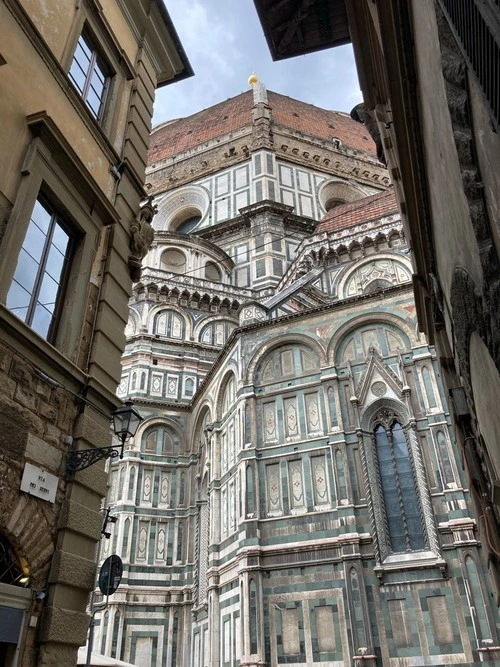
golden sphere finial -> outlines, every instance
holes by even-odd
[[[259,80],[258,76],[257,76],[254,71],[250,76],[248,80],[248,84],[251,86],[258,82]]]

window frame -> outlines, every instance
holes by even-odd
[[[377,528],[374,537],[377,563],[375,570],[379,577],[384,571],[403,569],[414,566],[423,567],[443,567],[444,562],[440,555],[440,548],[424,466],[423,457],[418,440],[417,424],[410,419],[405,407],[392,399],[383,399],[372,404],[369,411],[365,412],[361,420],[361,429],[364,451],[364,464],[368,480],[367,492],[373,524]],[[396,420],[400,423],[404,431],[413,468],[418,502],[426,547],[422,550],[399,552],[391,552],[385,519],[385,511],[383,494],[380,480],[374,434],[375,424],[386,425]]]
[[[128,95],[125,83],[136,78],[135,68],[125,52],[120,46],[108,25],[96,9],[93,0],[83,0],[76,10],[74,22],[61,61],[72,98],[84,110],[87,117],[109,137],[114,133],[124,96]],[[82,35],[86,35],[107,67],[108,79],[108,85],[101,112],[97,119],[90,109],[69,75],[77,45]]]
[[[62,307],[67,290],[70,268],[75,248],[81,235],[77,232],[72,224],[59,211],[57,206],[46,195],[43,187],[36,199],[26,228],[26,232],[20,252],[24,249],[25,241],[32,219],[34,209],[38,202],[50,215],[50,235],[48,232],[42,251],[40,264],[36,274],[25,320],[16,314],[13,308],[6,306],[9,310],[41,337],[51,343],[61,317]],[[52,242],[53,234],[56,224],[68,234],[68,241],[64,256],[64,260],[59,279],[55,303],[50,323],[46,335],[37,332],[33,325],[33,318],[43,282],[48,256],[48,249]],[[10,283],[7,295],[7,299],[16,276],[18,265]]]
[[[99,41],[93,34],[86,21],[76,42],[68,72],[68,78],[81,98],[94,119],[100,123],[104,117],[106,107],[108,98],[116,72],[100,47]],[[83,41],[91,54],[89,66],[89,70],[84,73],[85,79],[83,90],[80,89],[72,73],[73,66],[75,62],[81,67],[80,63],[76,58],[78,48],[81,47],[81,41]],[[91,86],[96,67],[98,67],[104,78],[100,100],[99,111],[95,113],[88,100],[89,90]]]
[[[81,365],[80,348],[88,298],[88,291],[96,250],[107,227],[119,221],[118,215],[54,123],[44,111],[27,118],[28,128],[34,137],[28,145],[21,170],[22,178],[1,245],[0,270],[4,278],[0,285],[0,314],[13,339],[44,350],[46,358],[56,360],[66,366],[67,362],[61,361],[64,356],[73,364]],[[75,233],[75,241],[67,272],[66,293],[72,296],[61,299],[59,316],[49,341],[38,334],[5,306],[7,293],[10,288],[35,202],[40,197],[52,204]]]
[[[411,447],[401,421],[394,415],[389,423],[378,419],[374,422],[372,431],[373,445],[377,461],[377,465],[387,533],[386,537],[389,547],[390,553],[395,555],[403,553],[424,551],[428,551],[428,538],[426,534],[421,499],[418,492],[415,475],[415,464],[411,452]],[[419,535],[410,533],[409,528],[405,534],[404,539],[407,545],[405,550],[395,550],[394,545],[395,539],[390,527],[390,522],[385,495],[386,491],[381,468],[380,450],[381,446],[378,436],[379,429],[384,432],[387,448],[391,455],[391,463],[395,485],[398,495],[403,496],[400,484],[401,470],[395,455],[396,451],[394,432],[397,425],[405,442],[413,486],[413,490],[418,507],[418,517],[420,524]],[[424,544],[422,548],[412,548],[409,543],[416,540],[420,534]],[[403,500],[403,506],[401,513],[403,524],[408,524],[408,516],[404,500],[408,500],[408,497]]]

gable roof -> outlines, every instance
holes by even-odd
[[[253,91],[250,90],[190,116],[165,123],[152,131],[148,160],[151,164],[235,131],[252,125]],[[271,120],[274,126],[279,125],[324,140],[338,139],[347,147],[375,157],[376,152],[374,143],[363,125],[355,121],[346,113],[325,110],[315,106],[271,91],[267,91],[269,105],[272,111]]]
[[[340,205],[334,208],[325,215],[316,228],[315,233],[328,232],[336,232],[359,224],[377,220],[386,216],[399,213],[397,202],[394,194],[394,190],[392,187],[384,191],[355,201],[350,203]]]

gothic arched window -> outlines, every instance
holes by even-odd
[[[234,405],[235,400],[236,396],[236,387],[234,375],[230,375],[226,382],[223,390],[222,407],[222,415],[226,414]]]
[[[173,429],[168,426],[158,425],[160,426],[153,426],[145,432],[142,439],[145,452],[160,454],[178,454],[180,447],[180,439],[178,435]]]
[[[184,323],[181,317],[173,311],[167,310],[156,315],[154,325],[154,334],[163,335],[172,338],[181,339],[184,335]]]
[[[395,419],[390,424],[376,423],[373,432],[384,506],[390,551],[397,553],[408,551],[423,550],[427,547],[423,527],[420,507],[413,469],[413,464],[404,430],[400,422]]]
[[[226,320],[219,320],[217,321],[207,324],[201,331],[200,336],[200,342],[221,347],[224,345],[232,332],[236,327],[236,323]]]

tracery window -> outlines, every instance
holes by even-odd
[[[384,511],[388,535],[389,550],[394,553],[422,550],[427,548],[414,472],[414,466],[404,429],[395,416],[389,411],[380,411],[373,428],[373,435],[383,500]]]
[[[172,338],[181,339],[184,335],[184,324],[182,318],[176,313],[173,311],[167,310],[156,315],[154,327],[154,334],[163,335]]]
[[[143,444],[144,450],[151,453],[166,454],[175,454],[179,453],[180,445],[180,440],[178,435],[168,426],[159,425],[150,428],[143,434]]]
[[[285,378],[303,378],[308,375],[314,374],[320,365],[318,357],[313,350],[301,344],[285,345],[270,352],[260,363],[255,374],[255,383],[260,386],[283,380]]]
[[[237,325],[233,322],[223,320],[219,320],[208,324],[201,330],[200,337],[201,342],[221,347],[225,344],[230,335]]]

